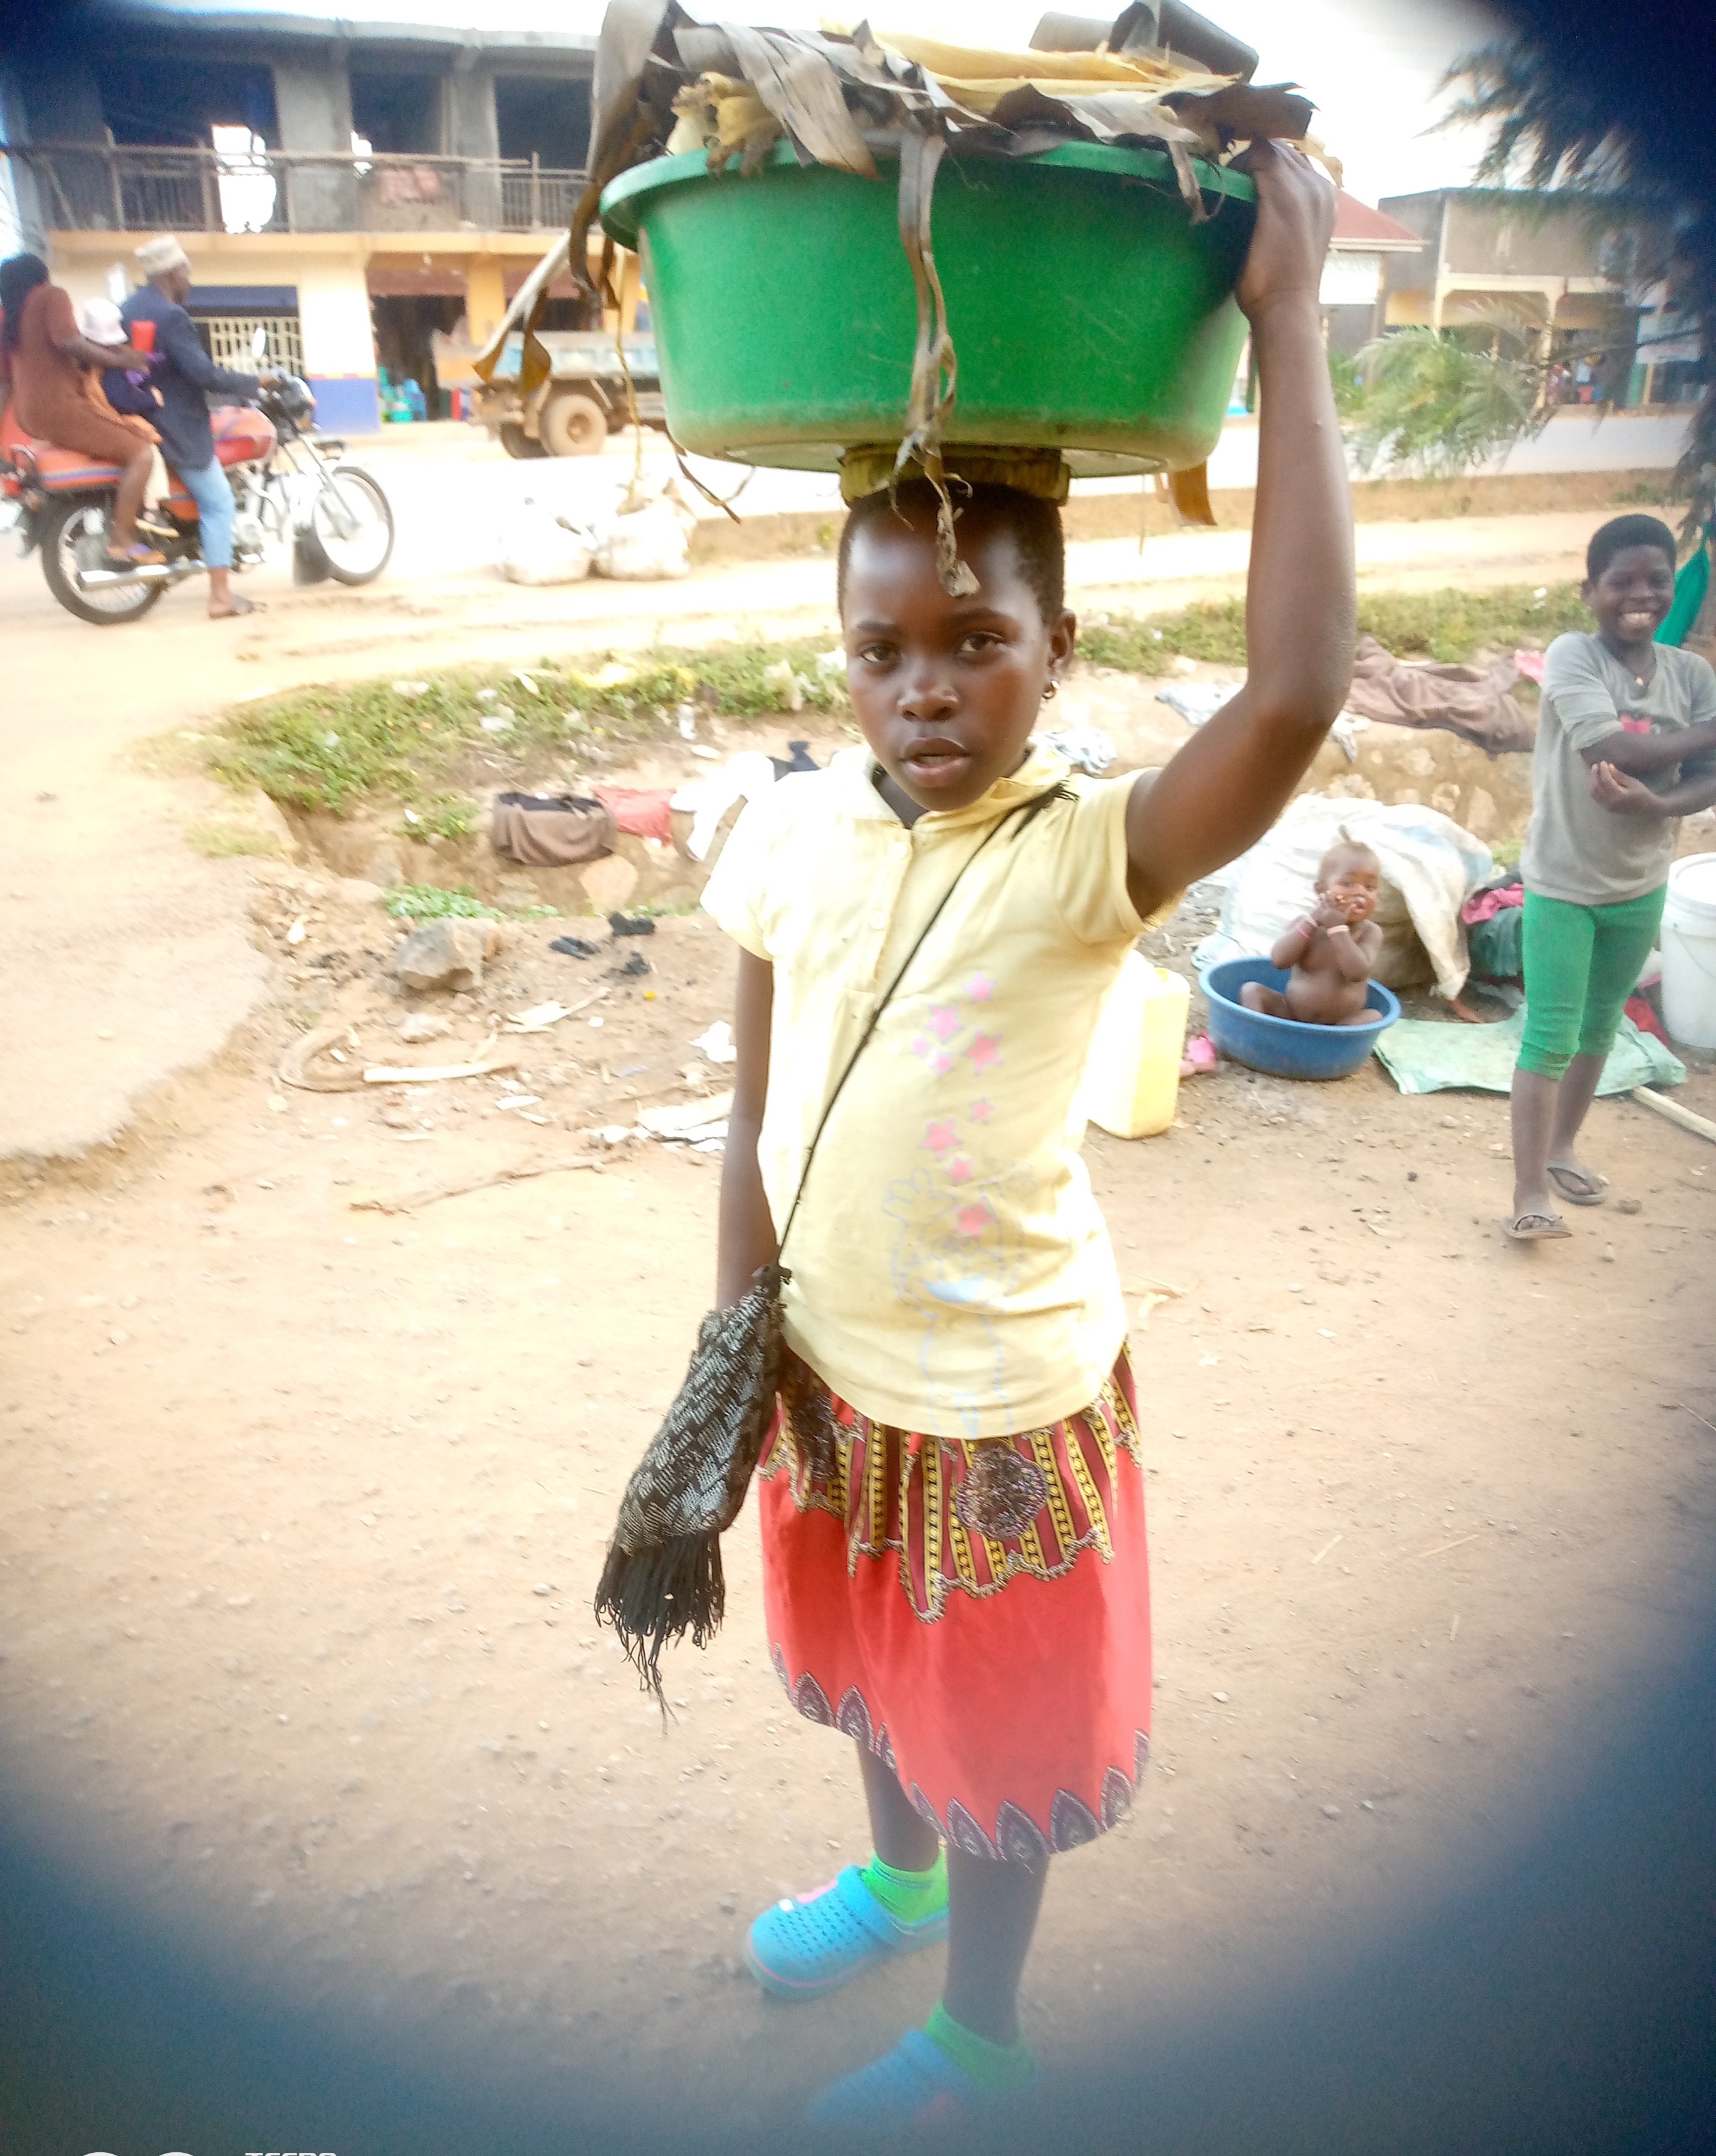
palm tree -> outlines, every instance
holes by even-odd
[[[1475,350],[1456,331],[1415,327],[1396,331],[1365,346],[1357,357],[1361,392],[1343,425],[1359,468],[1368,472],[1380,460],[1385,467],[1432,478],[1452,477],[1540,431],[1553,408],[1544,402],[1544,366],[1514,353]]]
[[[1593,221],[1616,233],[1661,235],[1659,259],[1636,259],[1636,275],[1663,277],[1679,310],[1698,320],[1707,367],[1716,357],[1716,203],[1708,159],[1688,156],[1685,145],[1708,130],[1679,109],[1687,98],[1708,99],[1709,68],[1689,69],[1656,46],[1651,25],[1636,10],[1603,13],[1575,0],[1559,0],[1554,10],[1507,7],[1519,26],[1456,62],[1444,86],[1465,88],[1446,124],[1475,123],[1487,129],[1490,141],[1475,175],[1480,184],[1512,185],[1575,196]],[[1691,503],[1683,531],[1689,538],[1708,519],[1716,503],[1716,377],[1707,377],[1686,450],[1674,475],[1677,490]],[[1708,39],[1708,9],[1694,9],[1704,38]],[[1623,31],[1633,43],[1624,49],[1616,41]]]

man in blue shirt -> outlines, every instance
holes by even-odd
[[[193,285],[188,256],[177,239],[163,236],[136,249],[136,259],[151,281],[124,302],[120,313],[127,331],[141,321],[155,325],[151,379],[162,400],[152,417],[164,455],[198,505],[203,559],[209,574],[209,616],[219,619],[252,612],[252,602],[234,594],[230,587],[234,504],[231,486],[215,453],[207,398],[212,393],[230,402],[249,403],[279,377],[240,374],[216,366],[205,352],[184,305]]]

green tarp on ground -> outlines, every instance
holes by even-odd
[[[1374,1051],[1404,1094],[1413,1095],[1461,1088],[1508,1093],[1523,1037],[1523,1008],[1504,1021],[1483,1024],[1401,1019],[1380,1035]],[[1599,1096],[1626,1094],[1637,1086],[1677,1085],[1687,1077],[1685,1066],[1661,1043],[1625,1018],[1598,1086]]]

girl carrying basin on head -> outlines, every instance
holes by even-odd
[[[817,2099],[813,2118],[866,2132],[951,2118],[1006,2097],[1031,2076],[1015,2000],[1052,1854],[1096,1838],[1124,1813],[1146,1758],[1152,1689],[1142,1472],[1121,1286],[1081,1160],[1076,1095],[1098,1009],[1139,932],[1272,824],[1338,714],[1350,679],[1354,607],[1349,494],[1316,299],[1334,198],[1297,151],[1261,144],[1246,160],[1259,188],[1256,232],[1238,289],[1266,381],[1247,612],[1249,680],[1155,778],[1085,779],[1031,737],[1074,652],[1058,512],[1051,502],[1003,485],[962,491],[958,547],[976,588],[952,597],[938,567],[936,497],[922,482],[859,501],[841,536],[840,598],[850,696],[866,740],[819,773],[787,777],[746,810],[710,880],[704,903],[739,944],[736,1088],[722,1189],[718,1301],[732,1306],[772,1260],[813,1132],[884,991],[900,979],[834,1109],[786,1253],[788,1374],[758,1475],[766,1615],[773,1661],[799,1712],[855,1739],[875,1851],[829,1886],[764,1911],[749,1933],[749,1964],[771,1993],[805,2000],[897,1954],[948,1938],[946,1989],[927,2026]]]

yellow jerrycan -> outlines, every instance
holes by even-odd
[[[1135,950],[1129,952],[1100,1013],[1086,1070],[1082,1098],[1086,1117],[1117,1137],[1135,1138],[1162,1133],[1174,1117],[1189,1011],[1189,984],[1183,976],[1152,964]]]

